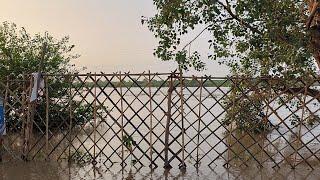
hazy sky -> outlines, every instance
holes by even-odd
[[[69,35],[72,43],[76,45],[75,51],[82,56],[74,62],[78,67],[84,66],[88,68],[87,71],[96,72],[102,71],[107,72],[123,71],[140,72],[147,70],[162,72],[167,72],[176,68],[175,63],[164,62],[157,59],[152,54],[157,42],[152,33],[148,31],[147,27],[141,25],[141,16],[151,16],[155,13],[155,9],[151,0],[0,0],[0,21],[8,21],[24,27],[31,33],[35,33],[47,31],[57,37]],[[220,76],[227,74],[226,68],[220,66],[213,62],[206,62],[208,70],[204,73]],[[192,46],[198,48],[203,52],[207,51],[206,43],[208,38],[205,34]]]

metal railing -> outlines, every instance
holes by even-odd
[[[320,161],[319,156],[320,147],[318,138],[320,134],[319,101],[319,79],[315,77],[302,79],[286,80],[280,78],[206,77],[187,77],[177,73],[152,73],[148,72],[139,74],[122,73],[110,74],[87,74],[43,75],[45,82],[45,86],[36,102],[29,103],[30,92],[33,86],[31,76],[26,76],[19,80],[10,78],[0,84],[5,101],[5,114],[7,126],[7,134],[4,138],[4,151],[2,155],[4,160],[10,160],[14,158],[28,160],[66,160],[87,163],[102,164],[106,166],[111,166],[118,164],[123,167],[128,165],[138,167],[148,166],[155,168],[159,166],[167,168],[173,167],[179,167],[183,169],[187,166],[207,166],[212,168],[216,166],[233,167],[256,165],[260,167],[279,167],[286,165],[292,168],[299,166],[305,166],[312,169],[317,167]]]

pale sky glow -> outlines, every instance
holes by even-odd
[[[175,63],[164,62],[156,59],[152,54],[157,42],[152,33],[148,31],[147,27],[141,25],[141,16],[151,16],[155,11],[152,0],[49,0],[1,0],[0,13],[0,22],[6,21],[16,23],[18,27],[22,26],[26,28],[28,32],[35,33],[47,31],[57,37],[69,35],[72,43],[76,45],[75,51],[82,56],[74,62],[78,67],[84,66],[88,68],[87,71],[96,72],[102,71],[107,72],[123,71],[140,72],[147,70],[162,72],[167,72],[176,68]],[[208,63],[207,70],[203,73],[221,76],[228,74],[226,68],[219,66],[215,63],[206,61]],[[202,36],[192,47],[201,47],[200,49],[205,52],[207,39]]]

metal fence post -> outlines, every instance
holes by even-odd
[[[152,170],[153,164],[153,160],[152,156],[153,152],[153,141],[152,137],[153,133],[153,121],[152,123],[153,117],[152,104],[152,100],[151,83],[151,73],[149,69],[148,74],[148,82],[149,98],[149,112],[150,120],[149,131],[150,137],[149,141],[150,155],[150,167]]]
[[[46,76],[45,79],[45,87],[46,91],[45,89],[46,95],[46,149],[47,155],[46,159],[50,157],[48,157],[49,155],[49,95],[48,80],[48,76]]]
[[[71,162],[72,158],[71,152],[72,140],[72,123],[73,125],[72,121],[73,117],[72,108],[72,77],[71,75],[67,77],[69,78],[68,82],[69,80],[69,100],[68,98],[69,104],[69,138],[68,136],[69,145],[68,149],[69,153],[68,161]]]
[[[232,139],[233,127],[233,123],[235,123],[236,114],[235,109],[235,100],[237,96],[236,88],[235,88],[237,85],[237,81],[235,78],[235,81],[229,81],[234,83],[231,84],[231,97],[232,101],[231,112],[231,120],[229,125],[228,126],[228,131],[227,148],[227,162],[223,165],[227,168],[231,167],[230,166],[231,156],[230,154],[232,150]]]
[[[203,83],[203,79],[200,80],[200,82],[196,79],[199,84],[200,90],[200,94],[198,106],[199,106],[198,111],[198,121],[197,138],[197,142],[196,159],[196,167],[198,168],[200,164],[199,159],[199,154],[200,138],[200,134],[201,118],[201,114],[202,98],[202,93]]]
[[[304,90],[302,106],[302,111],[301,118],[299,122],[298,137],[297,142],[297,146],[299,146],[301,142],[301,132],[304,119],[304,116],[306,105],[305,101],[306,102],[307,91],[307,87],[305,84]],[[295,152],[294,161],[294,165],[293,167],[294,169],[297,165],[297,157],[298,151],[300,148],[295,146]]]
[[[28,160],[28,155],[30,139],[30,133],[32,132],[31,128],[33,119],[34,112],[33,114],[34,107],[33,103],[30,102],[30,97],[26,99],[27,103],[27,120],[24,129],[24,141],[23,154],[22,158],[26,161]],[[30,83],[29,88],[30,92],[31,92],[33,84],[33,79],[31,75],[30,77]]]
[[[120,96],[121,100],[120,98],[121,118],[121,142],[122,140],[121,145],[121,152],[122,152],[121,156],[121,160],[122,170],[124,167],[124,151],[125,153],[124,148],[124,116],[123,99],[125,97],[123,97],[122,80],[123,80],[121,75],[121,71],[119,74]],[[123,174],[123,171],[122,172]]]
[[[181,102],[180,109],[181,117],[182,139],[182,161],[179,168],[181,170],[186,170],[185,157],[185,135],[184,118],[184,101],[183,86],[184,88],[183,81],[182,72],[181,68],[179,73],[180,93],[180,104]]]
[[[170,127],[171,115],[172,101],[171,96],[172,98],[172,93],[174,88],[172,80],[173,82],[172,75],[173,77],[172,73],[169,78],[169,83],[168,94],[167,98],[168,98],[167,104],[168,108],[167,113],[167,118],[165,132],[165,146],[164,150],[165,154],[165,160],[164,167],[165,169],[169,169],[173,167],[169,164],[168,156],[169,146],[169,141]]]
[[[97,89],[97,79],[96,74],[95,72],[94,81],[94,110],[93,114],[94,118],[94,158],[92,163],[95,165],[97,164],[96,157],[96,139],[97,123],[97,91],[96,93]]]
[[[8,100],[7,96],[8,96],[9,81],[9,77],[7,75],[7,80],[5,88],[5,92],[4,97],[2,102],[3,104],[2,103],[3,107],[3,121],[4,119],[3,123],[7,123],[5,121],[5,116],[6,112],[5,114],[6,107]],[[3,158],[3,154],[4,152],[3,153],[4,149],[3,151],[4,145],[4,139],[1,133],[0,136],[0,162],[2,162]],[[4,125],[5,127],[5,124]]]

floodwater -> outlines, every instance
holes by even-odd
[[[130,180],[135,179],[184,179],[188,180],[201,179],[206,179],[210,180],[215,179],[241,179],[245,180],[250,179],[258,180],[271,179],[303,179],[318,180],[320,176],[319,168],[313,171],[299,168],[293,170],[288,167],[283,167],[280,169],[260,168],[253,168],[253,167],[242,169],[236,169],[232,168],[228,170],[223,168],[212,169],[204,168],[195,169],[194,167],[187,167],[187,170],[184,172],[174,168],[169,171],[166,171],[162,168],[158,168],[152,171],[149,168],[145,167],[138,170],[134,168],[122,170],[120,167],[107,168],[104,166],[96,167],[91,164],[85,166],[69,165],[67,163],[49,162],[23,162],[20,161],[16,162],[5,162],[0,164],[0,180],[66,180],[89,179],[113,180],[122,179]]]
[[[8,180],[43,179],[54,180],[59,179],[63,180],[68,179],[165,179],[282,179],[320,179],[319,149],[320,145],[318,138],[320,134],[320,125],[312,127],[301,126],[301,142],[308,144],[308,148],[300,148],[299,153],[308,158],[308,163],[312,164],[313,170],[299,158],[293,158],[300,163],[294,170],[287,163],[292,163],[295,140],[293,134],[298,133],[297,128],[289,122],[287,117],[290,112],[273,101],[271,105],[276,112],[270,116],[270,121],[275,125],[279,125],[278,129],[271,132],[264,136],[242,137],[240,143],[234,143],[235,138],[225,138],[226,129],[220,126],[223,115],[219,116],[224,111],[221,105],[215,101],[222,97],[223,93],[214,88],[208,88],[210,92],[215,92],[212,98],[209,92],[202,92],[203,105],[199,106],[198,100],[201,92],[191,87],[191,92],[185,91],[185,96],[188,106],[184,107],[187,130],[185,136],[186,145],[185,150],[188,154],[186,171],[179,171],[177,159],[171,163],[173,167],[170,171],[165,171],[162,167],[163,162],[159,157],[155,162],[160,166],[152,171],[148,166],[148,158],[141,158],[141,162],[144,166],[128,165],[124,168],[120,165],[121,133],[119,125],[112,123],[116,121],[121,122],[121,114],[118,108],[114,108],[110,98],[120,107],[119,95],[112,94],[113,90],[108,88],[103,91],[107,94],[102,94],[98,91],[98,100],[104,104],[110,111],[104,122],[98,124],[96,136],[99,140],[95,147],[107,157],[100,156],[96,165],[89,163],[78,163],[68,164],[64,160],[54,161],[35,160],[28,162],[24,162],[11,157],[11,160],[0,163],[0,179]],[[128,119],[124,118],[124,124],[128,124],[124,129],[129,134],[138,142],[142,142],[139,147],[149,154],[149,138],[156,140],[157,136],[162,139],[166,117],[163,111],[167,109],[165,97],[166,88],[153,97],[154,101],[151,105],[154,109],[152,123],[149,114],[148,103],[149,97],[138,89],[133,88],[124,97],[126,101],[123,108]],[[83,129],[73,130],[72,152],[87,152],[94,155],[93,143],[94,135],[91,122]],[[251,156],[243,152],[243,146],[249,149],[250,153],[254,154],[258,161],[264,162],[263,168],[259,167],[255,161],[249,160],[245,161],[247,166],[243,166],[243,162],[239,161],[227,152],[222,155],[218,155],[225,150],[230,143],[235,144],[230,147],[232,152],[244,160]],[[59,133],[49,142],[54,145],[59,143],[59,149],[68,153],[68,149],[63,147],[68,145],[67,138],[63,140],[65,133]],[[17,138],[9,133],[7,139],[14,139],[14,145],[21,146],[22,139]],[[277,162],[284,161],[277,167],[272,167],[276,164],[268,160],[268,153]],[[181,128],[172,128],[170,132],[175,137],[181,132]],[[202,160],[199,168],[194,168],[196,155]],[[231,165],[228,169],[223,166],[227,158],[232,158]],[[194,151],[198,137],[201,142],[199,146],[199,154]],[[156,142],[153,148],[161,149],[165,148],[162,143]],[[145,124],[153,124],[153,136],[148,135],[150,129]],[[93,103],[93,94],[86,96],[86,102]],[[139,127],[140,134],[129,124],[128,120]],[[180,149],[179,144],[174,143],[169,147],[173,149]],[[140,151],[134,147],[133,154],[142,156]],[[179,114],[172,117],[179,123],[181,118]],[[172,110],[179,110],[179,100],[173,96],[178,105]],[[198,125],[198,111],[202,118],[200,126]],[[318,108],[309,106],[309,110],[316,112]],[[32,152],[36,158],[38,150],[36,149]],[[198,127],[201,131],[201,136],[197,136]],[[296,115],[300,116],[302,112],[297,110]],[[39,148],[45,141],[39,141]],[[139,117],[135,115],[134,111],[139,112]],[[116,162],[111,166],[108,161]],[[125,157],[129,157],[129,152],[126,152]],[[127,158],[127,163],[130,164],[130,158]],[[181,143],[181,137],[176,140]],[[55,152],[58,156],[62,152]],[[209,109],[210,113],[206,113],[210,107],[214,108]],[[115,154],[112,148],[117,149]],[[236,138],[241,136],[234,134]],[[215,159],[214,164],[209,165]],[[152,93],[157,91],[153,88]],[[282,121],[279,116],[286,120]],[[35,137],[34,142],[39,138]],[[222,91],[227,92],[227,88]],[[139,100],[134,97],[139,96]],[[292,146],[287,145],[292,142]],[[262,152],[261,143],[264,150]],[[144,124],[140,125],[143,120]]]

